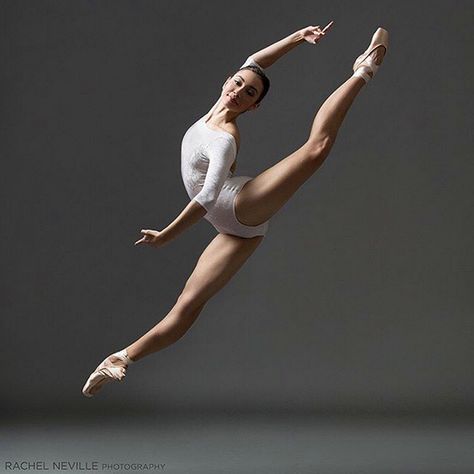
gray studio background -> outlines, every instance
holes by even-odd
[[[0,3],[1,102],[0,113],[2,269],[1,290],[2,381],[1,408],[14,415],[21,410],[80,411],[141,408],[159,410],[213,409],[308,410],[319,412],[383,412],[422,411],[472,413],[474,401],[473,360],[472,160],[473,2],[295,2],[141,1],[4,1]],[[161,250],[132,246],[142,228],[162,229],[189,203],[180,175],[180,143],[187,128],[211,108],[226,77],[252,53],[307,25],[324,24],[333,18],[336,25],[320,45],[302,44],[268,70],[273,86],[259,111],[239,118],[242,138],[236,174],[254,176],[295,150],[305,141],[315,112],[329,94],[350,75],[353,61],[366,47],[377,26],[384,26],[391,33],[391,46],[378,76],[360,93],[348,115],[328,160],[271,221],[269,233],[260,247],[224,290],[211,300],[191,330],[179,342],[131,367],[123,384],[108,385],[94,400],[83,398],[81,388],[89,374],[105,356],[124,347],[157,323],[168,312],[215,230],[204,219]]]

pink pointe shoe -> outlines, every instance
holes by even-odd
[[[125,349],[109,356],[101,363],[89,377],[82,389],[83,396],[92,397],[106,383],[114,380],[121,381],[125,376],[128,365],[133,362],[128,356]],[[118,360],[112,362],[111,357],[115,356]]]
[[[384,29],[379,27],[374,34],[370,44],[366,51],[357,58],[353,66],[354,76],[363,78],[366,83],[375,75],[381,64],[377,65],[371,54],[378,48],[384,48],[386,53],[388,46],[388,41],[389,37],[388,32]]]

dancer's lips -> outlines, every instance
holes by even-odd
[[[233,97],[229,96],[230,100],[236,105],[238,105],[238,103]]]

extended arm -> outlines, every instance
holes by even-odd
[[[313,44],[317,43],[321,37],[325,35],[325,31],[332,25],[332,22],[322,31],[319,26],[311,26],[301,29],[255,53],[251,55],[256,63],[265,69],[271,66],[271,65],[285,54],[301,43],[306,42]]]
[[[176,237],[201,219],[207,212],[205,208],[195,200],[191,200],[178,216],[162,231],[164,242],[172,241]]]
[[[158,231],[150,229],[142,229],[141,232],[143,235],[134,245],[142,244],[145,243],[157,247],[161,246],[172,240],[177,236],[202,218],[207,212],[200,204],[193,200],[188,203],[188,204],[172,223],[170,223],[166,228],[161,231]]]
[[[233,143],[228,138],[219,137],[212,142],[206,147],[209,163],[204,184],[201,190],[191,201],[174,221],[167,226],[162,232],[166,241],[172,240],[182,232],[201,219],[215,204],[233,163],[235,158],[235,149]]]
[[[225,181],[234,162],[236,154],[235,144],[230,138],[218,137],[207,145],[205,149],[209,162],[204,184],[200,191],[183,210],[167,227],[160,231],[146,229],[141,231],[144,235],[135,245],[139,243],[147,243],[156,246],[160,246],[172,240],[184,231],[200,220],[215,204]]]

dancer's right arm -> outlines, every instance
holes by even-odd
[[[202,218],[215,204],[233,163],[235,159],[235,149],[232,140],[226,137],[217,137],[205,147],[209,162],[204,184],[202,188],[175,220],[166,227],[162,232],[162,237],[166,243],[173,239]]]
[[[232,166],[235,161],[236,153],[235,142],[229,137],[220,136],[208,143],[205,148],[206,154],[209,161],[205,179],[203,186],[199,193],[195,196],[175,219],[170,224],[160,231],[146,229],[141,231],[143,235],[141,239],[134,243],[135,245],[144,243],[157,247],[161,246],[172,240],[184,231],[200,220],[215,204],[226,179],[229,175]]]
[[[143,244],[147,244],[155,247],[159,247],[174,239],[175,237],[200,220],[207,212],[205,208],[201,206],[202,205],[192,199],[176,218],[170,224],[160,231],[149,229],[141,229],[142,238],[135,242],[135,245]]]
[[[319,26],[308,26],[297,31],[282,39],[251,55],[255,62],[264,69],[269,67],[280,58],[295,47],[304,42],[307,42],[311,44],[317,44],[321,38],[326,34]]]
[[[205,152],[208,159],[208,166],[203,186],[200,191],[193,199],[208,211],[212,209],[217,200],[226,179],[228,178],[231,167],[235,162],[236,154],[235,141],[231,138],[227,136],[220,136],[209,142],[205,147]]]

